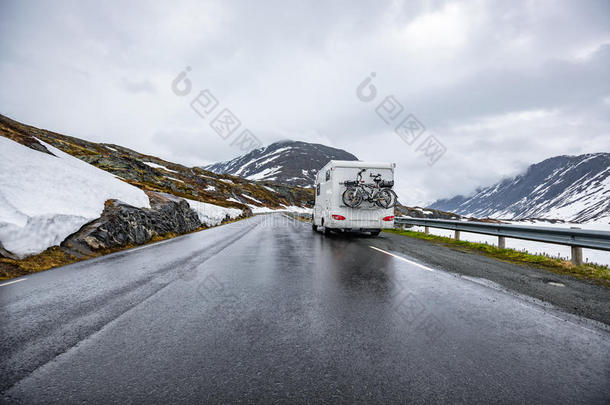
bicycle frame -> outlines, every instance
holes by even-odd
[[[364,198],[369,202],[375,202],[379,199],[378,195],[380,194],[381,188],[376,184],[369,183],[367,184],[360,184],[356,187],[361,190],[365,193]],[[366,189],[370,189],[370,191],[368,190]]]
[[[367,169],[362,169],[357,175],[357,183],[356,188],[360,190],[364,193],[363,198],[369,202],[373,203],[379,200],[378,196],[382,188],[378,185],[380,176],[380,174],[375,175],[371,174],[371,177],[374,177],[375,183],[363,183],[362,179],[362,175]]]

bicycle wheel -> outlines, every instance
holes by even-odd
[[[347,206],[353,208],[358,207],[362,202],[363,198],[361,190],[355,187],[348,187],[344,192],[342,196],[343,203]]]
[[[376,202],[377,205],[383,208],[389,208],[394,207],[396,203],[397,197],[393,190],[385,188],[379,192]]]

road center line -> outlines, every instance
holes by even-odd
[[[373,246],[368,246],[373,249],[398,259],[404,261],[421,268],[428,271],[434,272],[435,270],[431,268],[418,263],[407,259],[398,255],[391,253]]]
[[[25,280],[28,278],[24,278],[16,280],[15,280],[1,284],[0,283],[0,287],[1,287],[12,284],[20,282]]]

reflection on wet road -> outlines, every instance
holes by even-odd
[[[312,233],[308,225],[278,215],[254,218],[179,238],[170,242],[33,275],[0,291],[0,309],[3,320],[2,343],[5,400],[31,402],[123,401],[136,402],[480,402],[603,403],[610,399],[610,334],[503,291],[436,269],[428,269],[374,248],[375,238]]]

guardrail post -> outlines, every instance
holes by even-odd
[[[574,265],[579,266],[583,264],[583,260],[582,247],[578,246],[571,246],[571,260]]]
[[[460,232],[459,230],[455,230],[455,234],[454,238],[457,242],[458,241],[460,240]]]
[[[572,245],[571,248],[571,261],[574,265],[579,266],[583,264],[582,251],[582,247]],[[576,227],[570,227],[570,229],[580,229],[582,228]]]
[[[425,226],[425,233],[427,236],[430,232],[429,231],[429,226]]]
[[[504,249],[506,248],[505,237],[503,236],[498,236],[498,248],[500,249]]]

